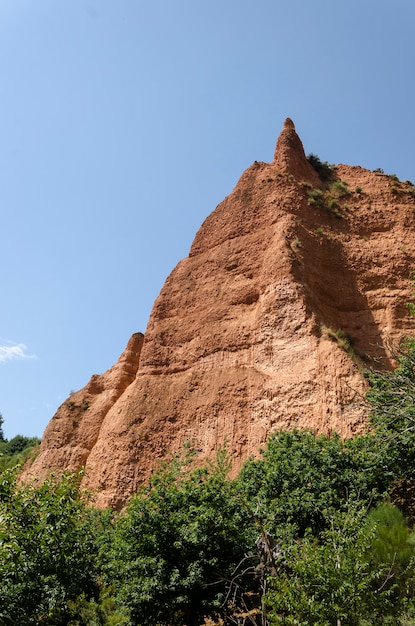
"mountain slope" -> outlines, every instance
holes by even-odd
[[[121,507],[154,466],[170,450],[178,450],[188,440],[202,457],[211,457],[224,442],[235,457],[235,468],[250,454],[255,454],[273,430],[300,427],[350,436],[365,429],[365,410],[360,398],[366,387],[360,366],[390,367],[388,345],[413,332],[414,324],[404,304],[412,297],[409,275],[415,264],[415,187],[382,173],[344,165],[322,171],[330,176],[324,181],[308,161],[292,121],[287,119],[279,137],[273,163],[256,162],[243,173],[235,188],[202,224],[187,258],[181,261],[169,276],[155,302],[144,337],[135,334],[116,366],[101,376],[94,376],[85,388],[74,394],[60,407],[45,431],[40,454],[24,475],[44,476],[51,468],[75,468],[85,464],[88,470],[87,487],[97,491],[97,504]]]

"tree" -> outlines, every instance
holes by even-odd
[[[255,531],[251,519],[239,500],[232,481],[227,476],[230,467],[226,455],[220,452],[214,464],[192,472],[188,470],[188,458],[174,458],[153,475],[149,486],[141,489],[131,501],[126,512],[116,523],[116,536],[107,567],[108,576],[118,591],[118,600],[129,609],[132,622],[142,625],[166,624],[179,626],[200,624],[204,615],[211,615],[223,611],[228,581],[236,565],[243,557],[247,546],[255,543]]]
[[[329,180],[333,177],[333,170],[327,161],[323,163],[318,156],[312,153],[307,156],[307,159],[312,166],[318,174],[323,182]]]
[[[385,582],[390,572],[390,562],[381,560],[375,563],[373,556],[374,543],[376,539],[376,525],[365,523],[366,510],[350,503],[348,511],[331,514],[327,521],[327,528],[317,538],[309,534],[301,540],[293,543],[285,550],[285,560],[276,576],[271,580],[268,595],[269,613],[268,618],[271,626],[355,626],[381,623],[391,615],[397,617],[399,611],[394,598]]]
[[[407,339],[400,345],[396,357],[398,364],[394,371],[388,372],[370,371],[368,379],[371,386],[367,396],[371,406],[370,420],[373,427],[385,435],[401,436],[403,442],[408,442],[404,435],[414,438],[415,428],[415,339]]]
[[[366,524],[376,529],[369,553],[371,565],[375,570],[383,566],[383,573],[379,579],[382,589],[388,592],[392,605],[394,613],[399,613],[402,604],[414,597],[414,590],[415,574],[414,570],[415,560],[415,533],[411,531],[402,512],[390,503],[386,502],[380,505],[369,513]]]
[[[393,372],[370,372],[368,379],[371,385],[368,394],[368,398],[371,407],[370,416],[370,423],[374,431],[376,439],[381,443],[384,457],[383,462],[392,478],[390,482],[389,491],[393,502],[399,505],[413,523],[415,519],[415,339],[406,339],[401,345],[396,356],[398,365]]]
[[[325,528],[327,521],[327,511],[347,510],[349,497],[354,497],[364,503],[375,504],[386,491],[392,479],[385,462],[386,458],[383,443],[371,434],[351,440],[342,440],[336,433],[329,437],[324,435],[316,436],[313,432],[293,430],[274,434],[268,441],[260,459],[247,461],[239,475],[240,488],[245,494],[253,509],[258,510],[264,523],[268,525],[275,537],[281,531],[281,527],[294,526],[294,534],[300,537],[310,531],[315,535]]]
[[[0,474],[0,611],[0,624],[44,624],[52,626],[67,624],[72,612],[68,603],[83,593],[87,599],[96,597],[99,592],[96,565],[97,544],[95,538],[95,530],[90,522],[85,494],[79,490],[80,475],[64,475],[58,478],[52,476],[42,484],[20,485],[16,482],[16,470],[7,470]]]
[[[4,436],[2,425],[4,424],[4,419],[0,413],[0,471],[16,466],[14,465],[23,464],[28,459],[34,449],[41,441],[36,437],[29,438],[21,435],[16,435],[15,437],[8,441]]]
[[[6,440],[4,436],[3,429],[4,419],[1,413],[0,416],[0,442],[5,442]]]
[[[0,442],[0,471],[20,465],[22,465],[30,458],[36,447],[40,444],[40,440],[36,437],[30,438],[18,435],[8,441],[6,440]]]

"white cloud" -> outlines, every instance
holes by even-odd
[[[0,345],[0,363],[4,363],[12,360],[33,359],[37,358],[35,354],[29,354],[27,351],[27,346],[22,343],[17,344],[3,339]]]

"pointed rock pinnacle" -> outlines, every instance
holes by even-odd
[[[316,172],[306,158],[302,142],[296,132],[294,123],[289,117],[285,121],[283,129],[278,138],[274,155],[274,162],[279,170],[285,173],[293,175],[296,179],[305,180],[318,184],[321,182]]]

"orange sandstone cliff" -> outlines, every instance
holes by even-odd
[[[273,163],[256,162],[244,172],[235,188],[202,224],[188,255],[170,274],[154,304],[145,335],[134,334],[116,365],[103,375],[93,376],[88,384],[65,401],[47,426],[39,454],[23,477],[43,476],[52,469],[87,468],[86,486],[96,492],[97,505],[121,507],[159,460],[189,441],[202,458],[211,458],[224,442],[234,457],[236,469],[249,454],[256,454],[272,431],[297,427],[350,436],[365,429],[365,409],[360,399],[365,390],[362,366],[390,367],[388,345],[415,330],[405,304],[413,295],[408,277],[415,264],[415,193],[413,185],[382,173],[344,165],[333,166],[330,179],[324,180],[309,163],[292,121],[287,119],[279,137]]]

